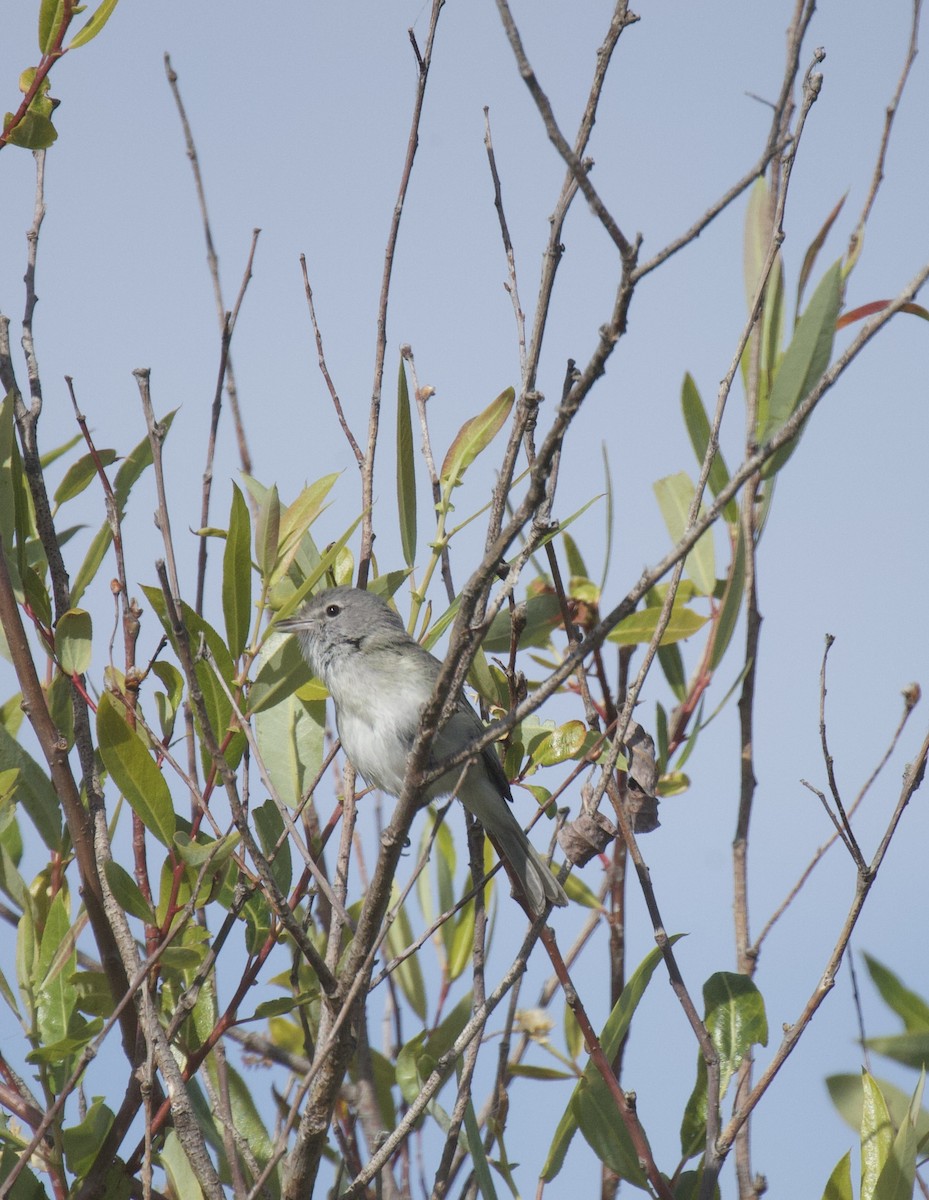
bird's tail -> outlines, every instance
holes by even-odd
[[[514,816],[507,802],[495,793],[492,802],[479,806],[487,811],[475,812],[500,854],[512,869],[520,884],[526,898],[535,915],[541,915],[548,905],[565,906],[569,902],[566,893],[545,862],[530,843],[526,834]],[[474,796],[469,794],[469,808],[475,809]]]

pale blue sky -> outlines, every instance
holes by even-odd
[[[122,3],[104,33],[53,72],[60,140],[49,154],[35,331],[46,392],[43,450],[74,431],[63,375],[73,375],[80,403],[103,443],[126,450],[144,435],[132,368],[149,365],[157,411],[182,406],[169,440],[172,515],[192,593],[200,475],[220,344],[194,191],[161,55],[170,51],[197,140],[228,304],[233,303],[254,225],[264,230],[232,352],[257,476],[291,498],[306,480],[343,468],[322,536],[337,536],[358,511],[356,475],[316,366],[297,257],[306,253],[330,365],[357,437],[365,431],[382,254],[406,141],[415,72],[406,27],[425,40],[428,7],[392,0],[354,4]],[[894,321],[819,408],[780,484],[761,554],[762,655],[757,714],[759,791],[752,841],[752,927],[757,931],[829,831],[822,812],[799,778],[824,786],[818,735],[818,675],[825,632],[837,635],[830,663],[829,728],[839,781],[850,799],[877,761],[901,710],[900,689],[915,679],[927,686],[927,326],[904,316]],[[461,421],[519,378],[512,316],[483,145],[483,105],[489,105],[524,306],[529,311],[562,170],[517,73],[493,4],[450,0],[441,17],[417,160],[399,244],[388,330],[387,397],[391,395],[400,343],[413,344],[422,383],[434,385],[434,438],[443,447]],[[642,3],[641,22],[622,36],[591,144],[596,185],[628,235],[642,231],[646,257],[684,229],[758,157],[769,119],[763,99],[779,88],[788,4],[713,1],[700,5]],[[602,489],[600,442],[607,443],[616,482],[617,524],[608,595],[614,601],[668,548],[651,481],[695,464],[679,414],[680,380],[690,370],[709,404],[730,361],[744,314],[741,200],[693,245],[640,285],[625,339],[573,431],[564,460],[558,515],[565,516]],[[884,114],[903,63],[911,5],[832,0],[819,6],[802,59],[824,45],[824,88],[810,118],[794,172],[784,251],[790,294],[807,244],[846,189],[847,207],[821,256],[820,269],[843,253],[869,184]],[[704,736],[688,766],[693,790],[662,805],[662,829],[642,843],[669,931],[689,931],[678,952],[693,994],[712,970],[732,968],[730,857],[738,779],[733,707]],[[757,1115],[754,1164],[779,1196],[817,1195],[853,1138],[830,1108],[822,1077],[860,1065],[847,970]],[[925,149],[929,68],[918,58],[897,122],[881,193],[847,297],[852,305],[895,294],[929,256],[929,197]],[[767,946],[758,973],[774,1041],[815,985],[855,886],[852,865],[835,849]],[[679,1114],[692,1085],[696,1048],[671,991],[657,977],[627,1057],[626,1075],[662,1168],[675,1163]],[[854,940],[929,995],[929,970],[919,937],[927,904],[925,796],[916,796]],[[615,254],[582,203],[572,210],[539,385],[554,402],[568,355],[584,362],[613,301]],[[611,6],[539,0],[514,6],[530,57],[566,131],[572,135]],[[17,321],[33,186],[32,157],[11,147],[0,156],[0,309]],[[4,108],[15,108],[18,72],[35,60],[33,5],[5,0],[0,58]],[[903,764],[922,739],[922,712],[861,816],[861,843],[872,850],[893,804]],[[377,479],[380,564],[396,557],[390,406]],[[138,489],[129,577],[149,584],[160,549],[150,523],[151,493]],[[228,421],[223,425],[212,521],[224,525],[237,464]],[[603,510],[595,505],[573,531],[599,576]],[[630,965],[648,950],[652,937],[635,886],[631,888]],[[540,1142],[561,1111],[522,1113],[518,1085],[510,1107],[515,1139],[524,1120]],[[722,439],[730,465],[737,461],[743,418],[735,396]],[[577,981],[602,1019],[606,984],[594,973]],[[866,986],[869,1033],[895,1030]],[[656,673],[645,688],[645,723],[666,693]],[[578,1143],[569,1167],[588,1172],[590,1154]],[[538,1163],[520,1151],[526,1195]],[[716,683],[720,700],[737,669],[735,657]],[[90,492],[84,520],[102,520]],[[487,475],[475,478],[474,503],[486,492]],[[218,612],[218,573],[208,580]]]

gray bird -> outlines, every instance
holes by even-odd
[[[339,737],[351,763],[368,784],[396,798],[401,792],[409,755],[420,724],[422,709],[431,696],[442,664],[408,635],[399,616],[377,595],[351,587],[336,587],[313,596],[292,618],[280,622],[277,628],[297,634],[303,655],[316,676],[327,686],[334,703]],[[515,873],[533,912],[540,916],[549,904],[566,906],[568,897],[544,861],[538,856],[508,805],[512,793],[494,748],[488,746],[470,767],[455,794],[478,820]],[[461,692],[456,709],[432,742],[431,760],[436,763],[465,748],[483,732],[484,724]],[[431,799],[454,792],[463,771],[458,765],[428,787],[427,796]]]

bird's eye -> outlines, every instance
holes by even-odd
[[[328,617],[335,617],[340,613],[341,609],[339,605],[334,603],[332,603],[326,606],[325,612]]]

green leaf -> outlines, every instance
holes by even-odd
[[[770,245],[773,224],[772,201],[765,177],[759,177],[750,191],[744,228],[743,271],[746,300],[749,305],[753,302]]]
[[[870,1038],[866,1040],[867,1047],[874,1052],[915,1069],[920,1069],[929,1065],[929,1032]]]
[[[255,544],[255,552],[259,570],[263,578],[269,580],[277,560],[280,534],[281,510],[277,487],[273,484],[267,491],[259,507],[256,521]]]
[[[146,923],[155,923],[155,914],[152,906],[146,899],[135,881],[123,867],[113,860],[107,860],[103,866],[110,889],[114,897],[125,912]]]
[[[577,1078],[574,1073],[558,1069],[518,1063],[510,1063],[508,1068],[510,1075],[537,1080],[555,1082],[572,1081]]]
[[[248,637],[251,612],[251,558],[250,553],[251,531],[249,512],[241,491],[234,483],[227,536],[225,543],[223,559],[222,598],[225,627],[230,653],[233,659],[238,659],[245,647]]]
[[[301,651],[297,638],[291,635],[285,638],[278,636],[271,643],[266,640],[258,660],[259,668],[254,681],[249,689],[247,710],[251,715],[280,703],[310,683],[314,677]]]
[[[165,692],[156,692],[155,697],[162,734],[166,742],[171,742],[176,715],[180,708],[184,691],[184,676],[174,664],[159,660],[152,665],[153,672],[165,687]]]
[[[78,433],[51,450],[40,455],[40,462],[43,469],[44,470],[84,440],[82,434]]]
[[[744,975],[730,972],[718,972],[710,977],[704,985],[705,1023],[720,1057],[721,1081],[721,1095],[725,1094],[729,1081],[753,1045],[767,1046],[768,1028],[763,999],[758,989],[751,979]]]
[[[751,979],[744,975],[728,972],[717,972],[704,985],[705,1024],[720,1058],[720,1097],[724,1096],[730,1080],[753,1045],[766,1045],[768,1036],[767,1022],[761,995]],[[680,1133],[682,1156],[691,1157],[702,1150],[705,1139],[707,1111],[707,1071],[703,1056],[698,1054],[696,1083],[686,1106]]]
[[[393,977],[397,982],[410,1005],[421,1021],[426,1022],[426,996],[424,979],[418,955],[413,955],[408,957],[393,971]],[[394,922],[389,926],[387,937],[387,946],[392,957],[397,957],[411,945],[414,940],[412,929],[405,907],[401,907]]]
[[[230,691],[235,692],[235,666],[223,639],[212,626],[182,601],[180,607],[180,614],[195,659],[194,669],[214,735],[221,743],[231,726],[232,716],[232,703],[215,675],[217,670]],[[162,623],[172,645],[177,650],[176,640],[161,589],[143,585],[142,590]],[[235,768],[244,750],[245,740],[240,731],[236,731],[225,749],[225,759],[230,767]],[[197,656],[201,638],[213,659],[213,665]],[[203,759],[205,771],[210,769],[212,765],[204,746]]]
[[[502,671],[495,665],[490,664],[483,647],[478,647],[467,676],[468,682],[488,704],[506,709],[509,702],[509,688]]]
[[[876,1081],[867,1071],[862,1071],[863,1103],[861,1133],[861,1183],[860,1194],[861,1200],[877,1200],[876,1193],[877,1182],[892,1149],[895,1133],[887,1106]]]
[[[839,215],[847,198],[848,191],[841,198],[827,217],[819,231],[807,249],[798,279],[796,303],[796,312],[800,311],[804,291],[819,253],[835,221]]]
[[[14,431],[13,396],[9,392],[0,406],[0,536],[15,589],[20,583],[20,556],[13,552],[18,540],[18,531],[23,527],[22,512],[28,506],[27,489],[22,472],[21,459]]]
[[[546,733],[544,737],[532,745],[531,762],[544,766],[552,766],[571,759],[579,758],[596,744],[598,738],[581,720],[571,720]]]
[[[826,1082],[832,1102],[844,1121],[854,1130],[859,1131],[861,1126],[863,1098],[861,1076],[857,1074],[843,1074],[827,1077]],[[905,1120],[910,1104],[910,1096],[897,1087],[884,1079],[876,1079],[877,1083],[890,1111],[894,1126],[899,1128]],[[929,1136],[929,1113],[922,1111],[916,1128],[921,1142]]]
[[[97,462],[92,454],[87,453],[69,467],[54,493],[55,506],[59,506],[74,498],[86,489],[97,476]],[[102,466],[108,466],[116,460],[117,452],[112,449],[102,449],[97,451],[97,458]]]
[[[238,830],[232,830],[220,838],[214,839],[201,832],[194,841],[186,830],[178,830],[174,835],[173,844],[183,862],[199,872],[205,865],[210,864],[214,875],[227,863],[239,844],[241,836]]]
[[[779,431],[810,392],[828,367],[842,298],[841,259],[826,272],[816,289],[807,308],[798,322],[792,339],[785,352],[775,375],[766,410],[759,404],[756,439],[760,445],[766,443]],[[765,466],[764,473],[766,477],[776,473],[786,462],[799,440],[799,436],[782,448]]]
[[[97,733],[100,753],[107,771],[140,820],[166,846],[171,846],[176,827],[175,816],[168,786],[141,736],[127,724],[123,708],[109,692],[104,692],[100,699],[97,714]]]
[[[290,841],[284,836],[284,822],[273,800],[268,799],[261,805],[251,810],[251,815],[263,852],[270,862],[272,876],[281,892],[285,894],[289,891],[292,879],[292,866]]]
[[[412,567],[415,561],[417,538],[417,510],[415,469],[410,400],[404,363],[401,357],[399,368],[397,416],[397,497],[402,551],[406,565]]]
[[[28,1062],[46,1064],[54,1068],[58,1086],[62,1086],[68,1073],[72,1069],[75,1056],[87,1046],[99,1033],[103,1027],[104,1021],[98,1018],[88,1022],[78,1013],[74,1013],[66,1036],[54,1042],[42,1042],[38,1047],[30,1051],[26,1056]],[[69,989],[69,999],[73,994],[73,989]]]
[[[710,669],[715,670],[721,662],[734,634],[741,608],[745,579],[745,541],[742,527],[739,523],[735,546],[733,562],[727,579],[726,588],[717,621],[710,661]]]
[[[588,576],[588,570],[582,555],[576,543],[570,534],[562,533],[562,537],[568,569],[568,575],[573,576]]]
[[[698,463],[702,466],[709,443],[711,427],[709,418],[693,378],[688,371],[685,375],[682,386],[681,401],[685,423]],[[728,483],[730,476],[721,451],[718,447],[708,475],[708,484],[714,496],[718,495]],[[723,514],[726,521],[734,525],[738,520],[738,506],[733,498],[724,507]]]
[[[292,692],[279,703],[260,707],[254,716],[253,725],[260,752],[279,798],[292,807],[296,807],[309,783],[314,779],[322,764],[325,726],[325,701],[321,699],[304,699],[301,693]]]
[[[58,853],[62,850],[62,827],[60,805],[57,795],[48,776],[19,744],[4,725],[0,725],[0,770],[17,769],[19,773],[16,796],[18,802],[25,810],[42,840],[50,851]]]
[[[658,660],[667,682],[677,700],[682,703],[686,697],[687,689],[686,673],[680,649],[677,644],[669,644],[658,647]]]
[[[854,1200],[851,1176],[851,1154],[849,1150],[839,1161],[830,1176],[823,1194],[823,1200]]]
[[[518,645],[522,648],[533,647],[545,647],[551,644],[553,632],[562,626],[561,611],[557,596],[551,590],[528,596],[523,603],[525,623],[520,632]],[[482,643],[484,650],[492,654],[508,654],[510,650],[512,626],[510,608],[504,607],[494,618]]]
[[[611,559],[612,548],[614,541],[614,498],[613,485],[606,443],[604,440],[602,447],[605,481],[606,513],[604,532],[606,541],[603,564],[600,581],[601,592],[605,587]]]
[[[915,1114],[918,1110],[926,1075],[923,1071],[914,1096],[911,1112],[896,1133],[890,1152],[877,1180],[874,1192],[874,1200],[912,1200],[914,1189],[919,1146],[915,1128]]]
[[[189,1160],[174,1131],[169,1129],[164,1144],[156,1159],[164,1170],[171,1186],[171,1193],[186,1200],[203,1200],[203,1195]]]
[[[902,1020],[908,1033],[918,1033],[929,1032],[929,1005],[919,995],[907,988],[896,975],[878,961],[866,953],[864,957],[868,971],[883,1000]]]
[[[36,1014],[40,1040],[43,1047],[47,1048],[58,1045],[69,1035],[75,1008],[75,996],[70,984],[70,976],[76,968],[75,932],[72,928],[70,914],[65,892],[59,891],[50,905],[42,936],[36,971]]]
[[[95,577],[112,542],[112,532],[108,524],[104,524],[93,538],[75,578],[71,593],[72,603],[76,603],[83,595],[87,587]]]
[[[474,936],[476,913],[474,901],[470,900],[464,907],[454,924],[453,934],[448,953],[448,975],[450,980],[457,980],[471,963],[474,950]],[[449,924],[447,921],[443,928],[443,933]]]
[[[471,1160],[471,1167],[482,1200],[498,1200],[483,1142],[481,1131],[476,1118],[473,1102],[469,1097],[465,1111],[464,1128]],[[455,1064],[459,1082],[461,1078],[461,1062]]]
[[[230,1107],[232,1123],[237,1135],[243,1139],[258,1167],[262,1168],[268,1161],[272,1152],[272,1143],[251,1094],[251,1088],[231,1063],[227,1062],[223,1068],[223,1088]],[[211,1055],[206,1062],[216,1089],[220,1086],[217,1065]],[[215,1122],[220,1126],[220,1118],[214,1117]],[[273,1188],[268,1186],[268,1193],[273,1194]],[[279,1179],[273,1180],[279,1185]]]
[[[584,1048],[583,1034],[580,1025],[574,1012],[570,1005],[566,1004],[563,1007],[563,1023],[566,1048],[570,1057],[576,1060],[580,1055]]]
[[[607,636],[608,640],[621,645],[646,644],[650,642],[656,631],[661,611],[659,607],[648,607],[631,614],[617,625]],[[661,645],[666,646],[690,637],[706,624],[709,618],[701,615],[686,607],[675,604],[672,609],[669,621],[661,640]]]
[[[661,511],[673,543],[677,544],[684,535],[695,490],[692,482],[686,473],[681,472],[656,481],[653,487]],[[699,539],[685,560],[685,571],[702,595],[712,595],[716,583],[712,529],[708,529]],[[702,503],[699,510],[702,516],[703,510]]]
[[[60,27],[64,12],[64,0],[41,0],[38,29],[38,44],[41,55],[47,54],[53,48],[58,30]]]
[[[63,673],[68,676],[78,676],[84,674],[90,666],[92,649],[92,633],[91,614],[85,610],[73,608],[63,613],[55,626],[55,650],[56,658]]]
[[[147,435],[133,449],[123,461],[117,473],[114,483],[114,494],[120,513],[124,513],[125,505],[132,488],[142,474],[153,462],[150,440]],[[162,440],[166,438],[178,410],[174,409],[165,415],[158,423],[160,427]]]
[[[751,364],[757,359],[759,367],[757,383],[757,402],[759,412],[766,411],[771,385],[780,355],[781,333],[784,321],[784,295],[782,258],[777,252],[764,290],[760,318],[743,354],[741,364],[743,379],[748,390]],[[754,301],[764,264],[773,241],[773,198],[764,177],[758,179],[750,195],[745,225],[744,274],[747,301],[750,306]],[[761,340],[760,352],[756,349],[759,336]]]
[[[407,1103],[412,1103],[422,1088],[422,1084],[434,1065],[434,1060],[425,1056],[424,1047],[426,1036],[425,1030],[421,1030],[404,1044],[397,1054],[396,1071],[396,1080],[401,1093]]]
[[[49,148],[57,139],[57,132],[48,117],[35,109],[31,104],[17,124],[13,127],[14,114],[6,113],[4,121],[4,131],[9,143],[34,151]]]
[[[50,595],[44,578],[34,569],[27,566],[22,572],[21,578],[23,591],[28,605],[43,626],[49,627],[53,621]]]
[[[661,951],[656,948],[647,954],[628,980],[600,1035],[600,1043],[607,1059],[612,1060],[628,1030],[633,1014],[662,958]],[[577,1129],[577,1119],[570,1102],[558,1125],[539,1178],[549,1183],[560,1172],[571,1141]],[[599,1078],[599,1073],[592,1063],[587,1064],[583,1077],[589,1087],[594,1077]],[[676,934],[669,939],[672,945],[684,935]],[[610,1097],[611,1115],[616,1107]],[[572,1096],[577,1094],[580,1087],[579,1082]],[[615,1121],[621,1120],[616,1113]]]
[[[95,1160],[114,1120],[114,1114],[106,1105],[101,1097],[95,1097],[83,1120],[78,1125],[62,1130],[62,1142],[68,1170],[78,1177],[83,1177]]]
[[[647,1179],[628,1131],[617,1110],[615,1099],[609,1092],[603,1079],[599,1075],[594,1079],[582,1079],[572,1096],[571,1110],[583,1135],[602,1163],[622,1179],[643,1190],[648,1191]]]
[[[85,44],[97,36],[111,16],[119,0],[102,0],[102,2],[78,33],[69,44],[68,49],[73,49]]]
[[[114,1010],[114,1001],[108,978],[105,973],[101,971],[76,971],[71,975],[70,984],[75,994],[77,1007],[81,1012],[106,1018],[110,1017]]]
[[[515,399],[515,390],[511,386],[502,393],[483,411],[463,424],[447,452],[440,473],[444,493],[446,497],[461,483],[465,473],[476,457],[489,445],[507,420]]]
[[[316,587],[319,582],[332,567],[338,568],[345,546],[361,522],[360,515],[337,541],[331,544],[326,551],[315,563],[300,585],[284,599],[277,597],[278,609],[275,615],[276,619],[284,619],[292,615],[304,600]]]
[[[121,519],[124,515],[126,503],[132,488],[145,469],[152,465],[152,453],[148,436],[139,442],[121,464],[117,472],[113,487],[117,510]],[[90,582],[94,579],[112,541],[112,532],[108,522],[104,522],[91,544],[72,584],[71,593],[71,603],[76,606]],[[170,429],[177,411],[176,409],[166,415],[159,423],[165,437]]]
[[[326,499],[338,477],[338,473],[330,473],[304,488],[294,501],[281,512],[277,563],[270,577],[271,587],[275,586],[290,570],[304,545],[306,535],[310,527],[326,507]]]

